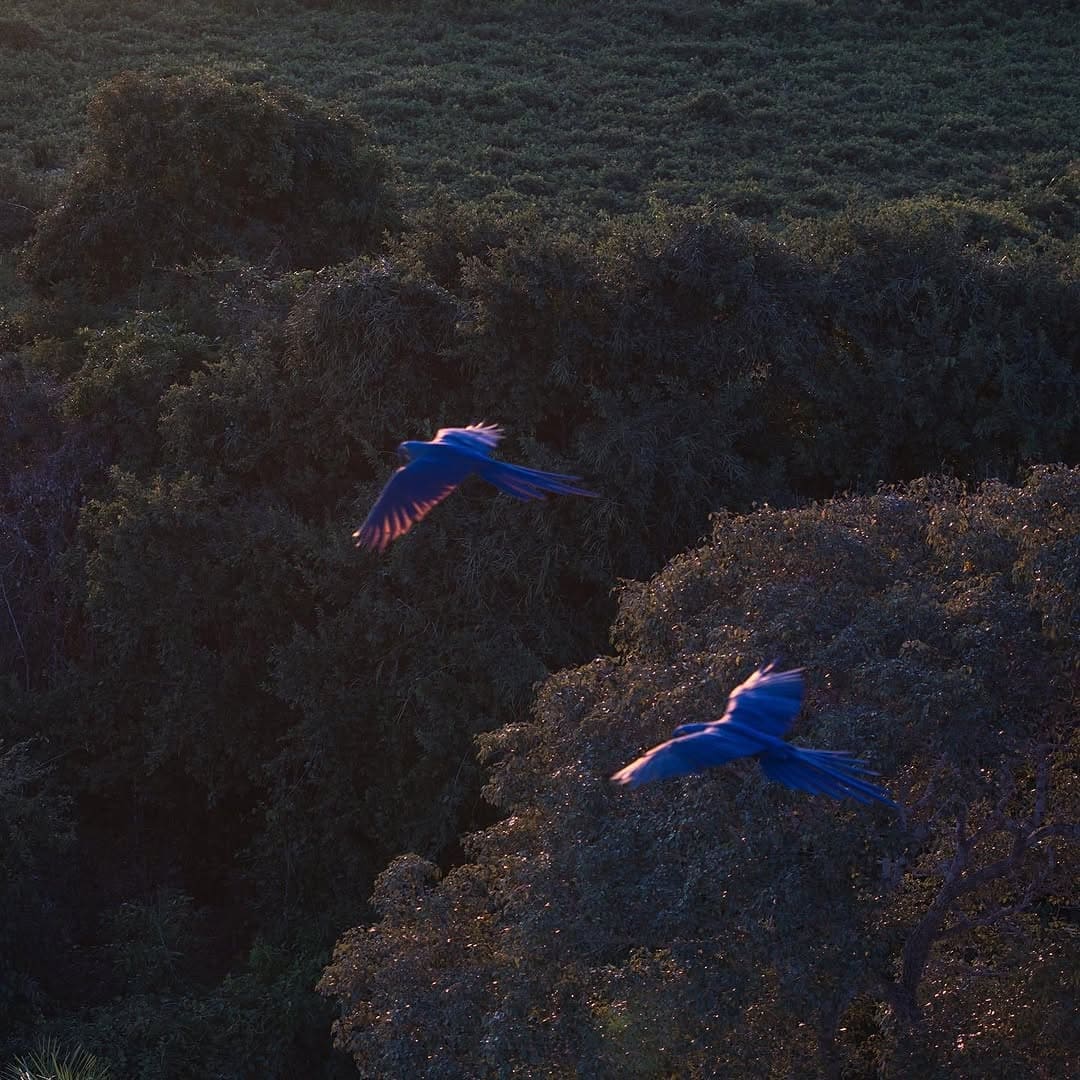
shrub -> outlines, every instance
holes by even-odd
[[[1080,162],[1072,161],[1053,176],[1040,183],[1032,185],[1020,194],[1019,201],[1024,211],[1033,218],[1044,224],[1056,235],[1066,239],[1075,238],[1080,224]]]
[[[16,51],[40,48],[46,39],[45,35],[40,28],[24,19],[16,17],[14,18],[0,18],[0,48]]]
[[[52,202],[58,187],[58,181],[50,177],[44,178],[39,174],[32,174],[19,167],[0,164],[0,244],[9,245],[25,240],[34,232],[36,214]]]
[[[0,398],[5,403],[0,426],[0,601],[5,629],[0,635],[0,669],[8,673],[17,685],[30,694],[47,693],[52,677],[66,668],[74,618],[71,591],[60,568],[74,534],[86,479],[101,470],[100,448],[82,431],[66,427],[55,412],[62,391],[57,379],[27,363],[15,353],[0,362]],[[34,708],[28,703],[12,713],[21,722],[0,732],[12,739],[36,733]],[[16,342],[27,334],[24,320],[15,318],[4,327]]]
[[[790,380],[803,390],[795,483],[821,484],[820,491],[870,484],[873,478],[908,479],[945,469],[960,475],[1015,475],[1018,466],[1044,461],[1075,460],[1080,443],[1076,341],[1080,282],[1065,260],[1024,247],[992,249],[970,242],[964,231],[972,216],[964,208],[931,201],[903,201],[849,214],[794,234],[795,247],[811,251],[826,276],[820,327],[829,344],[820,361],[810,368],[799,358],[788,368]]]
[[[70,851],[74,835],[70,799],[48,789],[49,768],[41,764],[37,750],[29,741],[6,745],[0,741],[0,900],[5,914],[0,929],[0,1041],[1,1052],[10,1038],[27,1029],[39,1018],[44,999],[43,985],[51,981],[50,968],[66,943],[70,928],[52,926],[50,915],[52,889],[62,876],[60,865],[65,852]],[[7,711],[18,703],[25,708],[28,700],[0,686],[6,693],[0,701],[0,722],[7,728]]]
[[[185,384],[189,375],[212,357],[212,346],[206,338],[183,329],[163,313],[139,314],[120,324],[98,330],[85,329],[79,333],[84,358],[80,367],[67,378],[60,410],[65,417],[82,421],[96,433],[111,457],[120,457],[128,468],[144,468],[159,461],[158,428],[162,398],[170,389]]]
[[[246,957],[216,987],[174,975],[179,953],[169,957],[174,967],[164,975],[151,962],[161,956],[164,943],[152,937],[161,920],[155,915],[123,943],[123,960],[128,961],[136,949],[151,966],[141,969],[142,985],[125,984],[121,975],[132,971],[126,962],[105,977],[112,992],[103,1000],[92,1003],[93,994],[83,993],[80,1012],[71,1011],[58,1026],[66,1040],[79,1042],[110,1062],[119,1074],[132,1080],[196,1080],[208,1076],[256,1076],[279,1080],[297,1076],[342,1078],[347,1074],[331,1060],[324,1035],[329,1023],[327,1006],[310,989],[326,951],[298,938],[273,946],[257,940]],[[143,921],[149,905],[131,902],[122,908],[125,920]],[[186,932],[182,939],[167,941],[180,947],[187,956],[196,944]],[[165,932],[175,931],[166,919]]]
[[[70,279],[95,296],[115,296],[157,267],[184,264],[199,256],[239,255],[250,260],[272,260],[280,266],[319,266],[377,247],[384,229],[396,221],[388,186],[390,167],[385,153],[372,145],[367,127],[352,116],[327,112],[300,95],[251,84],[236,84],[210,72],[165,78],[127,72],[103,84],[88,106],[90,140],[87,152],[57,205],[42,216],[22,266],[39,290]]]
[[[8,244],[17,241],[25,240],[33,231],[34,223],[34,213],[27,207],[10,199],[0,198],[0,243]]]
[[[28,1055],[16,1058],[3,1073],[4,1080],[109,1080],[111,1072],[108,1066],[79,1046],[64,1052],[59,1044],[50,1040]]]

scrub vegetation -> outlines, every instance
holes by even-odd
[[[1076,1071],[1077,700],[1080,568],[1080,19],[1058,3],[804,0],[609,3],[301,0],[13,0],[0,25],[0,795],[0,1061],[139,1079],[409,1076],[823,1076],[1067,1075]],[[765,785],[752,763],[635,793],[612,790],[605,777],[678,724],[718,716],[728,689],[773,656],[806,668],[809,694],[794,740],[865,753],[905,811],[854,809]],[[470,484],[379,557],[349,542],[395,464],[396,443],[481,419],[505,425],[509,460],[579,477],[602,497],[523,505]]]

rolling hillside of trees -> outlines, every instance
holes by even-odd
[[[287,1077],[1060,1076],[1077,1071],[1080,573],[1080,19],[1059,3],[803,0],[464,3],[331,0],[16,0],[0,22],[0,623],[0,1067],[23,1079],[69,1059],[82,1080]],[[678,724],[716,718],[732,686],[770,658],[806,668],[808,692],[792,741],[866,756],[903,809],[854,807],[768,785],[752,762],[627,793],[606,778]],[[581,477],[601,498],[521,504],[472,482],[380,557],[349,540],[393,469],[397,442],[485,419],[506,427],[506,459]]]

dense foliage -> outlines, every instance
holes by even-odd
[[[1070,27],[1036,5],[870,5],[824,0],[615,5],[296,2],[20,0],[0,22],[0,116],[13,137],[0,156],[0,450],[0,1063],[46,1044],[138,1080],[432,1073],[593,1068],[652,1075],[724,1053],[739,1010],[766,1071],[814,1051],[825,1069],[961,1067],[984,968],[1003,972],[986,1000],[1044,1004],[1049,1042],[1070,1045],[1058,999],[1068,967],[1068,855],[1039,873],[1049,834],[987,883],[977,878],[1016,823],[1076,820],[1059,738],[1075,640],[1076,475],[1033,465],[1080,461],[1080,208]],[[662,829],[685,809],[674,792],[615,803],[602,777],[687,708],[706,710],[772,649],[812,669],[811,736],[859,739],[913,807],[902,823],[798,802],[743,771],[731,845],[701,849],[705,818],[676,835],[694,873],[680,887]],[[355,551],[348,539],[393,467],[396,442],[481,418],[506,425],[508,459],[583,476],[602,498],[520,505],[471,482],[382,558]],[[847,920],[826,943],[760,936],[769,877],[794,847],[800,855],[777,919],[826,894]],[[1005,1069],[1033,1069],[1033,1007],[981,1028]],[[638,830],[662,864],[654,913],[607,845]],[[406,1069],[407,1007],[426,1011],[428,966],[455,982],[461,1006],[431,1020]],[[619,596],[618,658],[549,678],[606,651],[618,580],[649,577],[727,512],[709,545]],[[719,913],[756,913],[726,959],[690,963]],[[987,488],[933,482],[806,510],[806,501],[946,471]],[[744,874],[727,907],[696,911],[697,898],[726,866]],[[583,872],[555,926],[528,893],[564,905],[555,872],[580,858]],[[640,936],[601,920],[589,942],[590,900],[644,916]],[[375,914],[384,921],[346,938],[319,997],[313,990],[337,937]],[[953,67],[985,53],[975,98],[954,81]],[[923,100],[894,93],[916,67],[935,89]],[[660,1035],[660,1016],[682,994],[686,1029]],[[940,916],[960,919],[954,954],[939,950]],[[455,933],[446,955],[429,953],[440,920]],[[569,848],[609,826],[593,856]],[[350,1057],[330,1050],[334,1010]],[[553,974],[517,971],[551,955]],[[596,220],[596,207],[641,212]]]
[[[1080,472],[1038,469],[1020,490],[990,482],[968,496],[956,485],[925,483],[796,510],[717,515],[709,543],[676,559],[651,582],[624,585],[613,636],[617,654],[547,680],[531,715],[480,739],[490,776],[485,792],[506,818],[466,840],[471,861],[446,873],[413,855],[400,857],[379,877],[372,900],[383,920],[344,936],[321,987],[342,1004],[337,1036],[364,1076],[604,1076],[977,1075],[1047,1075],[1076,1066],[1075,934],[1065,905],[1077,872],[1080,807],[1075,783],[1076,599],[1080,578]],[[796,656],[806,665],[811,690],[794,736],[805,745],[854,748],[880,768],[904,810],[842,806],[769,784],[753,761],[628,794],[605,777],[679,723],[707,720],[722,711],[726,693],[761,657]]]
[[[504,209],[539,204],[546,217],[590,229],[598,214],[644,210],[651,197],[681,203],[712,197],[722,208],[753,218],[831,213],[850,203],[930,193],[945,197],[1049,201],[1080,141],[1080,78],[1075,60],[1079,29],[1062,0],[663,0],[394,0],[127,0],[6,0],[0,26],[0,215],[6,199],[37,209],[47,207],[88,144],[85,104],[103,82],[125,71],[171,76],[199,70],[257,82],[267,90],[303,91],[370,120],[399,157],[409,205],[424,206],[441,184],[467,200],[484,199]]]
[[[372,146],[365,126],[348,115],[327,116],[299,95],[231,82],[210,72],[164,78],[125,72],[104,85],[89,102],[90,144],[57,205],[41,216],[23,264],[28,277],[40,290],[71,280],[94,296],[114,296],[139,281],[142,290],[152,269],[186,264],[199,257],[233,256],[283,267],[323,265],[375,247],[396,215],[384,189],[390,168],[384,151]]]
[[[55,960],[62,951],[62,942],[39,940],[43,908],[47,908],[59,879],[63,879],[63,855],[74,839],[68,798],[43,790],[46,768],[35,756],[26,742],[8,746],[0,743],[0,905],[5,914],[0,931],[0,1030],[39,1019],[36,988],[32,973],[42,961]]]

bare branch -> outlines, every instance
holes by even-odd
[[[0,593],[12,624],[21,655],[24,672],[25,691],[29,692],[31,687],[30,665],[28,653],[14,612],[9,601],[6,588],[2,577],[0,577]]]
[[[1041,756],[1036,771],[1036,792],[1033,810],[1029,820],[1029,827],[1033,830],[1037,830],[1042,824],[1045,817],[1049,790],[1050,766],[1050,758],[1049,747],[1043,747]]]
[[[1031,847],[1049,837],[1055,836],[1070,840],[1080,840],[1080,823],[1072,822],[1063,822],[1040,827],[1030,834],[1027,839],[1027,846]]]
[[[1022,896],[1013,904],[992,910],[976,917],[961,915],[950,925],[942,928],[937,935],[938,940],[981,927],[989,926],[1006,921],[1028,909],[1038,894],[1053,868],[1054,862],[1051,852],[1043,867],[1026,885]]]

